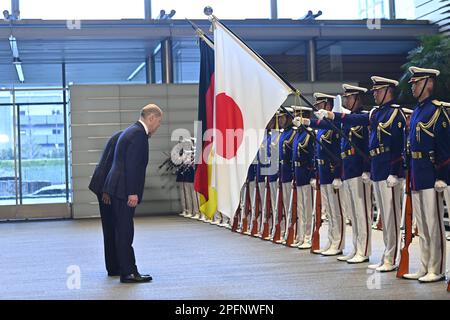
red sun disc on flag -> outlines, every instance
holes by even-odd
[[[216,96],[216,153],[223,157],[223,158],[230,159],[235,157],[243,139],[243,116],[240,108],[232,98],[224,93],[221,93]]]

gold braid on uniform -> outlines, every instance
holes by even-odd
[[[386,129],[391,126],[398,113],[398,109],[395,109],[392,113],[390,117],[387,122],[384,123],[380,121],[377,127],[377,137],[379,144],[381,141],[381,131],[390,136],[391,136],[391,133],[388,131]]]
[[[286,146],[289,145],[291,145],[293,141],[296,134],[296,130],[293,130],[289,138],[283,142],[283,154],[284,154],[286,150]]]
[[[330,137],[331,139],[332,133],[333,135],[333,130],[328,130],[325,134],[321,135],[320,140],[323,141],[328,142],[326,143],[330,144],[332,143]]]
[[[350,129],[349,136],[349,140],[352,141],[352,139],[353,135],[360,139],[363,139],[363,135],[362,135],[361,131],[363,127],[361,126],[357,126],[355,127],[351,127]]]
[[[306,153],[310,153],[307,150],[307,146],[309,142],[311,136],[308,133],[303,141],[298,143],[297,152],[298,157],[300,157],[300,150],[304,151]]]
[[[441,109],[439,108],[438,107],[427,123],[419,122],[417,123],[416,128],[416,139],[419,143],[420,141],[421,134],[422,130],[423,132],[431,137],[434,137],[434,133],[429,129],[432,127],[432,131],[434,131],[434,127],[440,115]]]

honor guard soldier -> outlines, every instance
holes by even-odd
[[[280,136],[278,144],[279,146],[279,172],[278,177],[279,181],[278,188],[281,186],[282,199],[278,197],[280,189],[278,190],[276,199],[277,207],[278,208],[279,201],[282,201],[283,207],[283,214],[285,218],[285,225],[281,224],[281,238],[284,238],[285,229],[288,218],[288,208],[290,197],[292,178],[292,142],[295,135],[292,124],[292,118],[285,113],[283,111],[279,119],[280,131]],[[278,219],[282,218],[277,216],[279,213],[277,209],[273,214],[274,220],[274,225],[278,223]],[[272,240],[275,235],[275,227],[272,230]],[[276,239],[277,243],[282,243],[282,239]],[[292,108],[286,108],[288,111],[293,112]]]
[[[277,186],[279,166],[279,147],[280,131],[279,124],[280,110],[278,110],[267,126],[266,145],[266,158],[265,165],[261,167],[262,174],[265,178],[264,188],[260,189],[262,205],[262,212],[261,225],[259,229],[262,237],[265,223],[269,226],[268,236],[263,239],[266,240],[270,240],[271,238],[270,219],[273,218],[277,208],[276,206]],[[270,194],[270,208],[266,207],[268,200],[266,195]],[[269,209],[271,212],[271,216],[269,216]],[[268,184],[269,190],[266,189]]]
[[[183,147],[183,175],[184,179],[185,195],[187,204],[188,212],[188,216],[191,216],[196,219],[200,219],[200,213],[199,211],[197,194],[194,188],[195,167],[194,160],[194,152],[195,148],[194,143],[194,138],[191,137],[182,141]]]
[[[271,191],[272,207],[272,209],[275,203],[276,182],[278,178],[278,170],[271,170],[272,158],[272,150],[271,146],[273,139],[277,137],[278,132],[271,130],[273,128],[275,119],[272,119],[266,127],[266,132],[257,156],[258,158],[258,162],[256,170],[256,180],[258,184],[258,188],[254,190],[252,202],[252,211],[256,211],[256,201],[257,191],[259,192],[258,196],[260,200],[261,213],[261,225],[263,225],[267,218],[267,209],[265,206],[265,183],[267,178],[269,181]],[[263,228],[259,227],[259,231]],[[249,235],[251,229],[249,229]]]
[[[251,202],[251,198],[247,199],[247,187],[250,196],[251,192],[250,190],[254,190],[257,166],[258,162],[258,157],[256,156],[249,168],[247,175],[246,183],[243,186],[241,190],[240,207],[240,213],[241,211],[239,226],[237,232],[246,231],[248,230],[241,230],[244,226],[244,219],[247,218],[247,222],[250,217],[249,216],[245,217],[246,212],[245,212],[247,205],[247,201],[250,200],[250,204]],[[248,224],[247,227],[248,229]]]
[[[331,126],[329,121],[304,119],[302,123],[309,125],[313,128],[318,128],[317,137],[322,144],[316,143],[316,159],[319,173],[322,208],[324,205],[329,215],[328,238],[328,243],[324,249],[316,250],[313,253],[319,253],[325,256],[331,256],[340,255],[345,245],[345,220],[342,208],[342,201],[341,196],[342,186],[341,173],[340,140],[339,133]],[[335,96],[319,93],[314,93],[315,103],[317,108],[326,112],[331,112],[334,102]]]
[[[349,254],[338,258],[341,261],[346,261],[351,264],[367,262],[371,253],[371,218],[370,165],[368,147],[368,128],[364,126],[354,126],[347,124],[342,124],[342,130],[348,139],[341,138],[341,147],[343,191],[347,200],[347,209],[352,222],[352,243],[353,247]],[[362,114],[362,96],[367,92],[366,88],[343,84],[343,90],[344,106],[353,114]],[[355,150],[354,146],[357,146],[359,152],[363,152],[364,156],[360,154]],[[354,145],[350,145],[350,140]]]
[[[313,129],[302,126],[299,122],[296,135],[295,135],[292,147],[292,162],[294,170],[294,179],[296,179],[297,205],[297,233],[296,242],[299,249],[310,249],[312,245],[311,241],[313,230],[314,192],[312,185],[315,185],[314,152],[315,145],[314,134],[307,133]],[[294,110],[300,113],[300,118],[309,118],[312,111],[310,107],[293,106]],[[292,212],[292,208],[290,208],[289,212]]]
[[[417,221],[420,250],[421,254],[419,271],[415,273],[402,275],[408,279],[417,279],[421,282],[434,282],[444,279],[446,254],[445,231],[443,217],[444,213],[442,192],[446,190],[449,176],[450,152],[449,118],[445,109],[441,105],[439,101],[433,100],[432,96],[437,76],[440,72],[434,69],[427,69],[415,67],[410,67],[412,92],[418,102],[411,117],[410,128],[408,139],[410,151],[411,185],[413,213]]]
[[[283,237],[283,244],[286,240],[287,234],[287,228],[292,218],[289,214],[293,212],[289,212],[289,204],[291,199],[292,183],[293,174],[292,161],[292,143],[295,137],[296,131],[292,125],[292,118],[288,115],[284,113],[284,128],[280,138],[279,147],[279,155],[280,167],[279,178],[281,182],[283,197],[283,207],[285,219],[285,228]],[[295,109],[288,107],[285,109],[293,114]]]
[[[396,270],[396,261],[399,250],[402,185],[404,174],[402,153],[404,149],[404,139],[405,117],[401,108],[394,104],[394,91],[398,85],[398,81],[373,75],[371,79],[373,83],[372,91],[376,102],[379,106],[374,108],[367,114],[352,114],[321,112],[318,117],[325,116],[338,122],[352,126],[369,126],[369,154],[371,158],[371,167],[370,178],[373,183],[375,198],[383,224],[383,237],[385,248],[380,264],[369,265],[369,269],[375,269],[380,272],[388,272]]]
[[[188,173],[186,164],[187,158],[187,152],[191,150],[191,145],[187,141],[187,139],[181,139],[177,145],[175,145],[171,152],[171,156],[170,158],[171,162],[176,168],[176,181],[179,185],[180,197],[181,205],[183,210],[180,215],[191,218],[194,216],[193,211],[193,206],[191,194],[191,191],[188,184],[188,179],[187,175]]]
[[[184,172],[183,168],[179,168],[176,172],[176,181],[179,187],[180,196],[180,200],[182,209],[182,211],[179,215],[186,217],[190,217],[189,211],[188,210],[187,203],[186,194],[184,186]]]

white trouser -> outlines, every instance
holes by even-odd
[[[189,215],[194,215],[194,206],[193,202],[192,193],[194,188],[193,183],[185,182],[184,183],[185,198],[186,202],[187,212]]]
[[[425,273],[444,274],[445,270],[446,248],[446,242],[443,215],[444,211],[443,206],[443,197],[442,193],[437,193],[433,188],[417,191],[412,191],[412,201],[413,211],[417,220],[417,224],[419,237],[419,242],[421,254],[420,263],[420,273]]]
[[[292,182],[290,183],[289,198],[288,203],[285,203],[285,208],[287,208],[286,223],[286,231],[287,229],[291,225],[292,219],[292,205],[294,193],[292,187],[293,187]],[[285,232],[284,236],[284,240],[287,240],[288,232]],[[297,218],[299,213],[297,209]],[[297,196],[297,204],[298,202],[298,194]],[[297,223],[297,221],[294,222]]]
[[[187,213],[187,206],[185,192],[184,186],[184,182],[179,182],[178,185],[179,185],[180,199],[182,210],[183,213]]]
[[[342,209],[341,198],[342,187],[337,190],[333,188],[332,184],[320,185],[321,191],[321,201],[322,205],[324,204],[329,209],[328,213],[329,217],[328,234],[328,243],[324,250],[330,249],[335,250],[342,250],[345,245],[345,224],[344,217]]]
[[[243,226],[243,220],[245,216],[245,208],[247,204],[247,199],[246,195],[247,191],[245,185],[244,186],[241,195],[242,203],[241,212],[240,223],[241,229]],[[256,182],[254,181],[249,181],[248,185],[250,198],[250,211],[251,209],[252,199],[254,195],[255,185],[256,187]],[[249,218],[250,220],[250,214],[247,219],[247,222]]]
[[[258,191],[256,187],[256,181],[255,183],[255,187],[253,190],[253,195],[251,201],[251,214],[249,218],[249,231],[250,233],[253,227],[253,222],[257,213],[256,211],[256,207],[257,201],[256,203],[257,197],[257,192],[259,192],[259,210],[258,211],[262,212],[262,206],[264,203],[264,196],[265,198],[264,191],[264,182],[258,182]]]
[[[350,206],[351,199],[350,199],[348,194],[344,190],[344,188],[342,188],[341,197],[341,203],[342,209],[344,216],[344,222],[346,222],[346,220],[350,220],[351,223],[353,223],[353,217]]]
[[[314,190],[309,184],[307,185],[297,187],[297,234],[296,239],[299,244],[306,243],[311,243],[312,234],[314,202]],[[290,212],[292,209],[290,207]]]
[[[291,182],[285,182],[287,183],[282,183],[282,190],[283,212],[287,220],[289,206],[289,202],[291,190]],[[273,218],[273,225],[274,227],[277,223],[278,219],[278,189],[276,192],[276,210],[274,211]],[[285,229],[285,223],[281,223],[281,236],[283,237]],[[272,238],[275,234],[275,229],[273,226],[272,231]]]
[[[347,207],[348,213],[352,222],[352,241],[353,247],[350,255],[357,255],[365,257],[369,257],[371,253],[371,200],[370,185],[363,182],[361,177],[355,177],[344,181],[343,182],[343,188],[347,202]]]
[[[199,207],[199,201],[197,192],[195,190],[194,185],[192,182],[191,194],[193,205],[193,211],[195,215],[199,215],[200,214]]]
[[[268,208],[266,208],[266,191],[265,187],[266,185],[264,182],[264,189],[260,189],[261,194],[262,194],[261,198],[263,202],[262,203],[262,215],[260,229],[262,232],[264,223],[267,221],[268,217]],[[276,181],[272,182],[269,182],[270,195],[270,199],[272,214],[273,215],[276,209],[276,203],[277,185]]]
[[[328,199],[328,194],[325,192],[321,192],[321,212],[324,217],[329,220],[330,217],[329,216],[330,211]]]
[[[373,182],[375,198],[378,206],[378,213],[382,221],[383,231],[383,240],[385,245],[385,249],[380,263],[385,263],[395,265],[398,257],[399,250],[400,230],[401,208],[401,202],[404,179],[400,179],[399,183],[393,188],[388,187],[386,180]]]

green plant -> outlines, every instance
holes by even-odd
[[[410,51],[407,56],[408,62],[402,66],[404,73],[400,80],[400,86],[401,92],[398,100],[402,103],[410,103],[414,104],[415,102],[411,94],[410,84],[408,82],[411,76],[408,70],[409,66],[415,66],[419,67],[437,69],[441,72],[437,79],[434,95],[436,99],[444,101],[450,101],[450,38],[439,34],[437,35],[425,36],[419,37],[420,45],[416,48]]]

